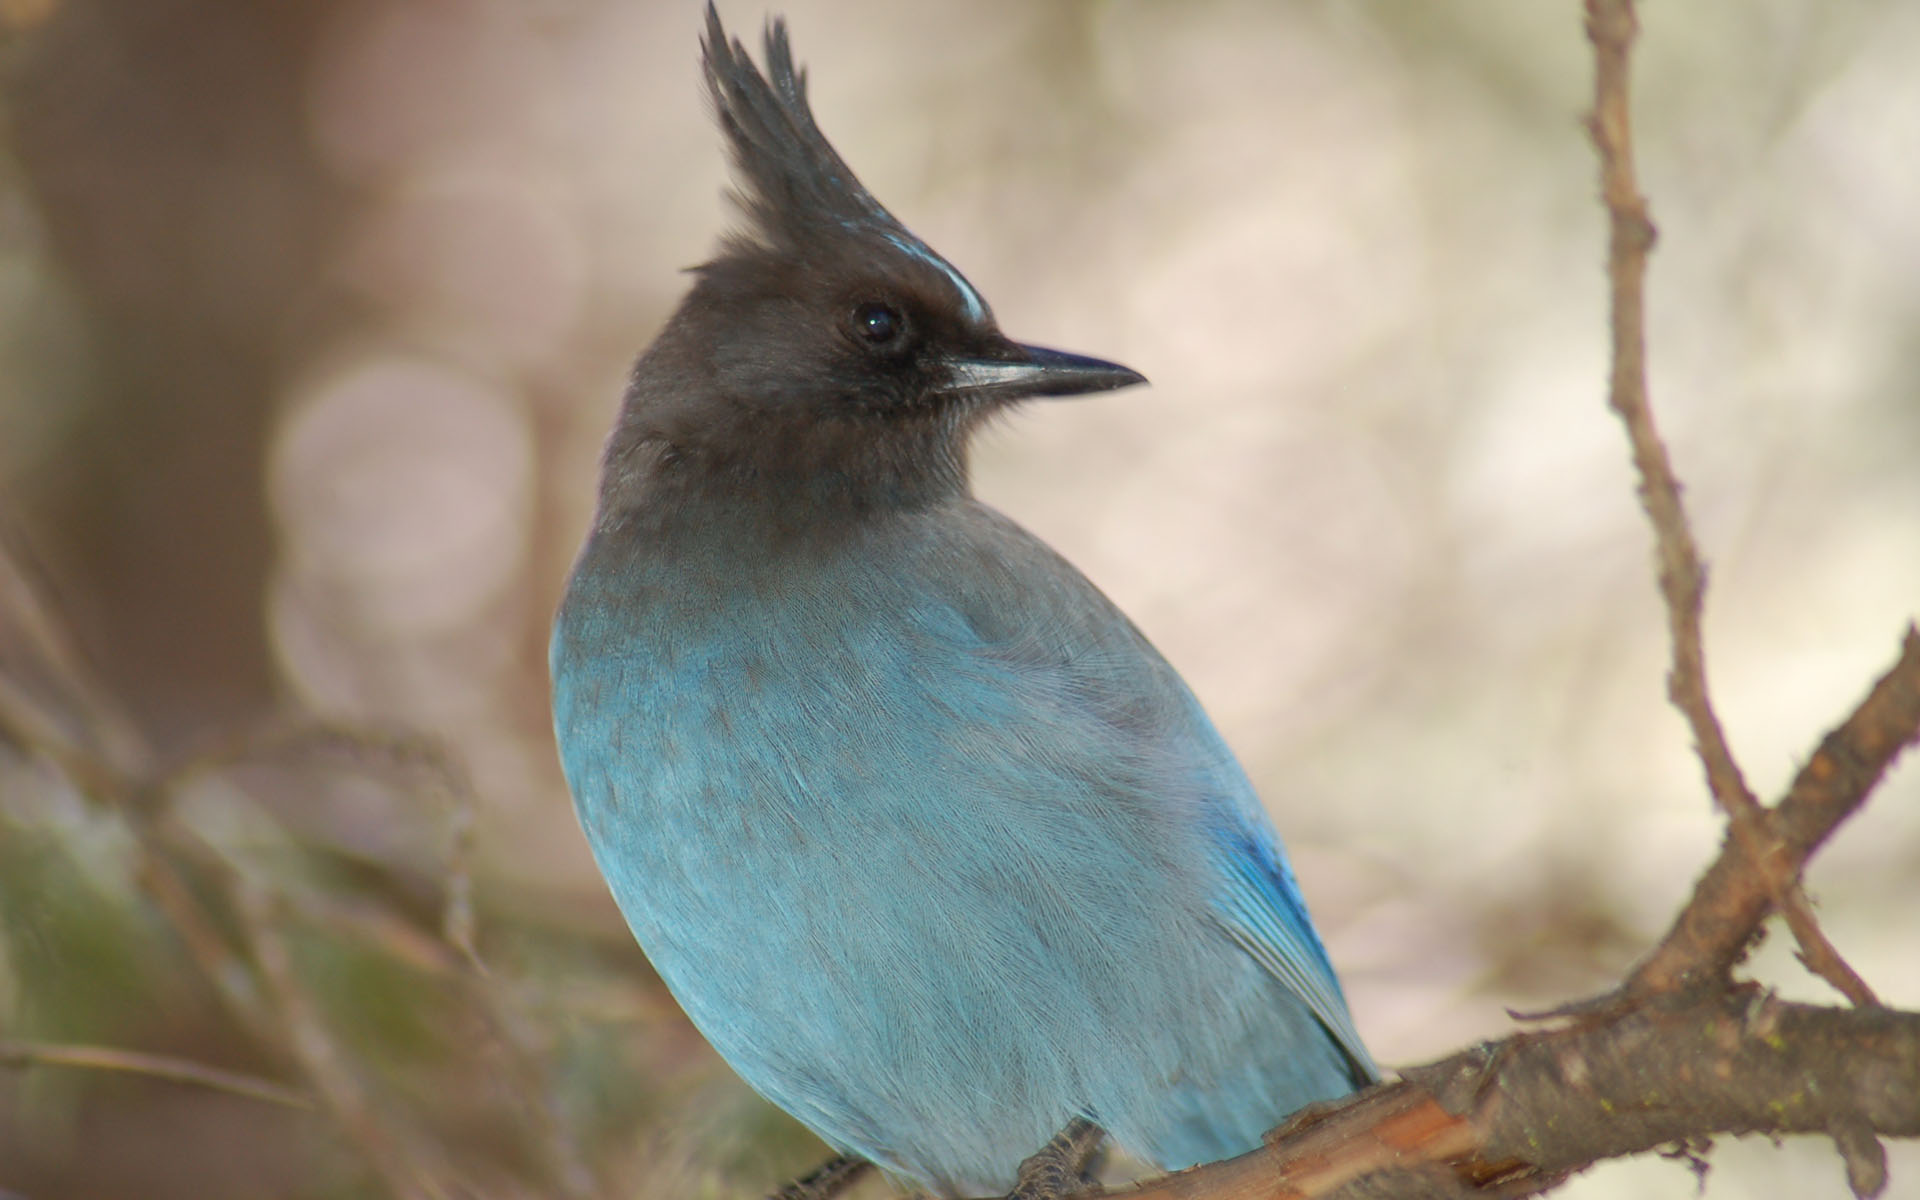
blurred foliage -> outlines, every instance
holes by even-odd
[[[545,623],[592,498],[594,458],[627,369],[721,225],[721,157],[697,92],[697,7],[598,0],[13,0],[0,11],[0,989],[0,1193],[64,1197],[752,1196],[814,1164],[823,1148],[717,1065],[633,947],[575,832],[550,747],[544,685]],[[1013,333],[1138,365],[1156,390],[1034,412],[980,447],[979,487],[1088,569],[1194,681],[1274,806],[1366,1033],[1384,1061],[1411,1061],[1506,1028],[1505,1007],[1535,1008],[1603,987],[1661,930],[1718,835],[1679,722],[1661,703],[1665,642],[1618,433],[1602,409],[1600,221],[1579,120],[1589,76],[1573,0],[1459,5],[1242,0],[912,6],[801,0],[784,6],[825,127],[874,192],[979,282]],[[1902,0],[1649,5],[1640,61],[1642,170],[1664,238],[1652,267],[1654,392],[1714,572],[1706,644],[1724,716],[1757,788],[1775,787],[1884,660],[1920,595],[1920,338],[1918,17]],[[1920,902],[1920,810],[1912,770],[1895,779],[1813,872],[1828,930],[1891,1004],[1920,1005],[1911,916]],[[132,1049],[299,1088],[310,1111],[124,1071],[3,1064],[22,1043]],[[1718,1150],[1715,1200],[1834,1192],[1825,1149]],[[1604,1167],[1562,1195],[1692,1196],[1685,1168],[1655,1161]],[[1753,971],[1789,991],[1816,994],[1774,944]],[[1894,1190],[1920,1187],[1913,1147],[1894,1147]],[[761,11],[728,4],[725,18],[749,35]]]

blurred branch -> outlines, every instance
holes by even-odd
[[[314,1108],[310,1095],[264,1079],[212,1067],[179,1058],[108,1047],[0,1040],[0,1067],[54,1066],[131,1073],[212,1089],[247,1098],[305,1110]]]
[[[0,1063],[55,1063],[153,1074],[311,1109],[319,1105],[395,1197],[447,1198],[452,1167],[428,1136],[376,1105],[350,1055],[333,1037],[294,963],[284,924],[291,915],[417,968],[456,979],[491,1033],[483,1041],[524,1123],[535,1131],[555,1194],[581,1200],[599,1194],[575,1135],[559,1114],[538,1041],[478,954],[470,872],[473,806],[470,786],[458,764],[431,738],[284,719],[235,732],[176,763],[163,765],[107,691],[95,684],[27,569],[18,536],[0,537],[0,740],[50,765],[78,792],[119,819],[135,840],[133,877],[246,1035],[304,1077],[313,1094],[139,1051],[0,1042]],[[209,775],[257,765],[330,766],[408,776],[442,798],[451,839],[440,940],[391,908],[313,895],[285,880],[256,881],[174,815],[176,800]]]
[[[283,723],[228,740],[193,759],[195,773],[261,762],[339,763],[357,770],[384,769],[415,777],[441,801],[448,839],[439,940],[428,937],[410,923],[374,906],[322,905],[311,911],[329,924],[357,926],[397,958],[457,976],[485,1024],[484,1046],[496,1069],[514,1081],[509,1091],[527,1125],[538,1134],[549,1177],[568,1200],[589,1200],[600,1188],[574,1133],[561,1112],[545,1069],[545,1046],[481,957],[473,908],[472,857],[476,818],[472,786],[459,762],[436,740],[410,734],[342,728],[309,722]],[[313,903],[287,895],[281,902],[298,905]]]
[[[91,791],[124,790],[126,781],[152,771],[151,756],[142,738],[89,671],[62,623],[41,598],[52,591],[35,567],[26,536],[8,517],[6,505],[0,502],[0,739],[53,761],[67,777]]]
[[[246,891],[231,864],[172,820],[167,801],[197,763],[168,774],[151,765],[157,761],[110,698],[85,679],[61,629],[41,603],[13,554],[0,554],[0,608],[8,634],[7,686],[0,690],[0,736],[54,764],[81,792],[119,816],[138,844],[135,879],[177,934],[186,951],[254,1040],[269,1052],[300,1067],[341,1128],[396,1196],[444,1196],[443,1189],[421,1186],[379,1123],[370,1117],[299,993],[278,931],[261,924],[268,905]],[[237,926],[248,953],[239,953],[225,931]],[[108,744],[117,750],[115,762],[100,758]],[[112,731],[110,743],[97,731]]]
[[[278,901],[258,885],[242,881],[235,892],[251,957],[258,966],[292,1054],[318,1092],[337,1125],[345,1131],[394,1196],[446,1200],[451,1195],[422,1164],[423,1147],[403,1144],[391,1122],[374,1112],[372,1103],[344,1054],[320,1020],[314,1004],[295,971],[282,928]]]

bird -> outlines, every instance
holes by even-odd
[[[844,1154],[940,1197],[1005,1193],[1026,1157],[1076,1122],[1151,1165],[1174,1170],[1244,1152],[1295,1109],[1350,1093],[1378,1079],[1275,831],[1247,776],[1184,680],[1104,593],[1044,542],[972,494],[967,464],[972,435],[1021,401],[1108,391],[1146,382],[1125,365],[1012,341],[975,285],[874,200],[817,127],[782,19],[766,25],[763,72],[708,4],[702,45],[705,82],[732,164],[738,218],[633,369],[603,454],[596,510],[557,609],[550,650],[554,735],[577,817],[599,869],[642,950],[695,1027],[744,1081]]]

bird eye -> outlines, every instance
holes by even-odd
[[[867,343],[877,346],[883,346],[893,342],[901,336],[905,328],[905,319],[899,311],[889,305],[878,302],[869,302],[859,306],[854,310],[852,318],[854,331]]]

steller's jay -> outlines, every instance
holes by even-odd
[[[1289,1112],[1377,1078],[1272,828],[1242,770],[1181,678],[1100,591],[1045,544],[970,494],[965,455],[973,431],[1019,399],[1105,391],[1145,381],[1127,367],[1010,341],[975,288],[870,197],[816,127],[780,21],[768,27],[765,78],[708,7],[705,74],[734,164],[745,229],[727,237],[634,371],[604,456],[597,512],[557,616],[550,654],[557,743],[583,830],[635,937],[696,1026],[748,1083],[835,1146],[944,1195],[1006,1190],[1021,1160],[1069,1123],[1092,1122],[1129,1150],[1171,1170],[1247,1151]]]

